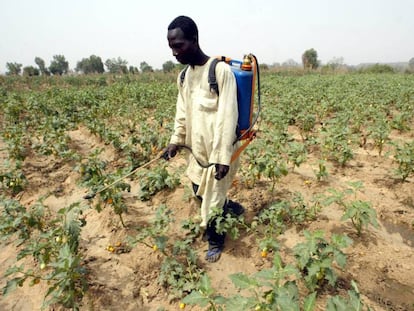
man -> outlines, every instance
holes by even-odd
[[[209,245],[206,257],[207,261],[214,262],[219,259],[224,246],[225,234],[216,233],[214,218],[210,217],[212,209],[216,207],[222,208],[224,213],[228,210],[237,215],[243,213],[244,209],[240,204],[227,200],[226,196],[239,165],[238,160],[231,162],[231,158],[238,145],[234,144],[238,117],[237,98],[237,88],[235,78],[228,64],[221,62],[217,64],[215,72],[219,90],[219,95],[210,89],[208,78],[209,69],[212,59],[203,52],[199,46],[198,29],[195,23],[191,18],[184,16],[179,16],[170,23],[167,36],[168,42],[173,54],[180,63],[189,65],[185,72],[184,79],[181,84],[181,73],[177,80],[179,92],[176,107],[174,131],[165,153],[167,159],[174,157],[181,146],[185,145],[191,148],[192,155],[188,155],[188,163],[187,174],[192,183],[195,195],[201,202],[201,226],[206,228],[205,237],[208,241]],[[202,165],[203,163],[212,165]]]

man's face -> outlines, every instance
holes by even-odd
[[[168,31],[167,37],[170,49],[172,49],[173,55],[181,64],[191,64],[196,50],[196,40],[190,40],[185,38],[184,33],[180,28],[176,28]]]

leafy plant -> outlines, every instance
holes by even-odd
[[[377,113],[375,117],[374,123],[369,127],[369,132],[370,130],[369,137],[371,137],[374,141],[374,145],[377,149],[378,147],[379,155],[381,155],[385,144],[389,139],[389,136],[391,128],[388,121],[386,116],[380,113]]]
[[[150,199],[153,195],[162,190],[166,188],[172,189],[178,185],[180,181],[178,177],[169,173],[167,169],[167,162],[154,168],[149,171],[142,171],[138,173],[140,180],[140,189],[139,196],[140,200],[145,201]]]
[[[206,310],[213,311],[223,311],[225,310],[222,306],[226,301],[224,297],[216,294],[214,289],[211,285],[211,282],[207,274],[203,274],[201,277],[196,290],[191,291],[191,293],[184,297],[185,298],[181,301],[185,304],[191,305],[195,305],[199,306],[203,308],[208,307]]]
[[[337,120],[330,120],[329,124],[321,129],[321,133],[322,153],[325,158],[335,161],[343,167],[353,158],[353,152],[350,144],[352,143],[352,136],[351,131],[348,125],[348,121],[349,116],[346,115],[337,117]]]
[[[173,222],[171,209],[170,211],[166,205],[160,205],[157,210],[154,218],[148,226],[142,228],[138,228],[138,234],[134,237],[129,237],[128,239],[131,246],[141,243],[155,251],[159,251],[164,257],[161,266],[159,277],[159,283],[167,288],[173,298],[182,298],[184,294],[190,292],[197,287],[198,282],[203,272],[197,263],[197,254],[191,245],[195,237],[194,233],[198,231],[197,225],[188,223],[182,226],[184,229],[191,228],[192,230],[185,240],[181,240],[176,241],[172,244],[168,243],[169,239],[169,231],[171,222]]]
[[[306,230],[305,229],[304,234],[306,242],[297,244],[294,248],[294,253],[297,263],[298,268],[303,274],[305,283],[308,289],[312,291],[319,289],[324,285],[325,281],[327,281],[329,285],[334,286],[336,282],[337,278],[333,265],[335,261],[340,268],[344,268],[346,263],[346,256],[341,249],[350,245],[352,240],[346,236],[333,234],[330,243],[323,237],[324,233],[323,231],[316,231],[312,233]]]
[[[208,307],[207,310],[232,310],[236,311],[251,310],[295,310],[299,311],[301,306],[301,301],[297,284],[299,273],[297,269],[290,265],[284,265],[279,255],[276,255],[273,260],[272,268],[264,269],[250,276],[243,273],[238,273],[230,275],[230,279],[236,288],[245,294],[237,294],[227,297],[216,294],[212,287],[207,275],[203,275],[198,289],[193,291],[183,299],[184,304],[197,305],[201,307]],[[315,305],[316,297],[316,293],[313,293],[303,299],[303,306],[304,310],[313,310]]]
[[[314,219],[319,211],[320,208],[318,200],[313,204],[306,204],[303,197],[298,191],[292,195],[291,200],[282,200],[271,204],[265,208],[256,216],[252,220],[249,230],[255,233],[258,240],[259,247],[262,252],[262,257],[266,257],[268,252],[278,250],[279,246],[276,239],[281,234],[285,231],[287,224],[294,224],[301,225],[305,222]]]
[[[262,210],[258,215],[254,217],[250,225],[250,229],[254,232],[256,236],[259,241],[259,247],[261,251],[267,252],[274,251],[279,249],[279,245],[275,239],[285,230],[285,225],[284,221],[287,214],[288,216],[289,203],[285,201],[281,201],[272,204],[268,207]]]
[[[141,243],[151,248],[159,250],[164,253],[166,250],[168,238],[168,231],[170,227],[171,221],[173,223],[172,212],[164,203],[157,208],[154,219],[150,223],[147,227],[137,228],[138,234],[134,237],[129,236],[128,240],[130,245],[134,247],[137,243]]]
[[[350,219],[353,225],[357,230],[358,237],[362,234],[362,229],[368,227],[369,224],[375,227],[378,227],[377,217],[375,209],[373,209],[370,202],[363,201],[356,198],[356,194],[359,189],[363,186],[361,182],[348,182],[351,188],[347,188],[345,191],[341,192],[334,189],[328,189],[331,194],[326,197],[324,204],[329,205],[334,202],[338,204],[344,208],[344,213],[341,220],[346,220]],[[354,200],[348,201],[344,198],[350,194],[354,194]]]
[[[407,142],[402,145],[395,144],[395,150],[394,161],[398,163],[398,167],[396,170],[397,175],[401,178],[403,182],[411,175],[414,173],[414,141],[410,141],[412,142]]]
[[[319,160],[318,163],[318,171],[315,171],[315,174],[318,181],[321,181],[325,179],[329,176],[329,174],[328,170],[326,166],[326,161],[322,160]]]
[[[35,204],[32,208],[27,209],[16,200],[6,198],[2,196],[0,199],[0,203],[2,207],[2,211],[0,217],[0,231],[3,239],[7,238],[14,234],[18,234],[18,244],[22,243],[29,239],[34,231],[38,230],[42,231],[45,224],[43,218],[45,215],[45,211],[42,204]]]
[[[37,228],[37,232],[32,232],[30,238],[26,238],[17,257],[18,261],[28,256],[32,256],[39,265],[37,269],[25,269],[23,264],[19,266],[12,266],[6,271],[6,276],[18,275],[13,278],[8,280],[6,285],[3,289],[3,295],[7,295],[11,291],[22,285],[26,280],[31,279],[31,285],[35,285],[42,281],[47,281],[50,286],[46,294],[45,299],[44,306],[57,303],[62,305],[67,308],[71,308],[75,310],[79,309],[79,302],[87,288],[87,283],[85,277],[87,273],[86,269],[82,265],[82,257],[78,252],[79,241],[81,228],[86,223],[84,219],[80,219],[79,216],[83,211],[78,202],[65,208],[60,209],[56,218],[51,220],[46,224]]]
[[[365,306],[361,299],[359,290],[356,283],[352,279],[351,284],[352,288],[348,292],[348,298],[340,297],[342,296],[337,296],[329,297],[326,307],[326,311],[361,311],[365,310],[370,311],[371,309],[367,306]]]
[[[181,298],[186,294],[198,288],[200,279],[205,272],[198,264],[198,257],[196,252],[191,245],[191,240],[185,240],[183,241],[176,241],[173,246],[171,253],[165,256],[161,266],[159,278],[160,284],[167,287],[171,296],[174,298]]]
[[[9,192],[13,196],[19,193],[24,190],[24,189],[28,183],[27,179],[22,170],[22,161],[15,161],[15,167],[11,168],[11,170],[0,174],[0,189],[4,189],[5,192]],[[11,165],[7,162],[4,163],[8,166]]]
[[[107,165],[107,162],[99,160],[99,155],[102,151],[102,149],[95,149],[90,155],[87,162],[79,164],[76,168],[80,174],[80,183],[90,188],[92,193],[99,193],[99,200],[96,201],[91,205],[99,212],[108,205],[112,207],[114,211],[120,218],[121,223],[125,228],[125,224],[123,220],[122,214],[126,212],[127,208],[122,195],[122,191],[130,191],[130,186],[128,183],[121,181],[115,183],[115,181],[126,174],[123,170],[119,170],[113,174],[106,174],[105,170]],[[113,185],[110,187],[105,187],[108,185]]]
[[[292,164],[292,171],[293,171],[295,167],[299,167],[301,164],[305,162],[307,157],[307,153],[306,148],[304,144],[293,141],[288,143],[286,153],[288,157],[288,161]]]
[[[231,213],[225,213],[222,208],[212,208],[212,209],[209,221],[215,221],[216,232],[219,234],[225,233],[229,233],[233,239],[237,239],[240,234],[239,227],[246,227],[243,216],[235,216]]]
[[[27,157],[28,153],[28,141],[30,141],[27,136],[26,129],[23,123],[21,127],[15,126],[4,132],[3,136],[6,144],[10,159],[14,159],[19,161],[23,161]]]

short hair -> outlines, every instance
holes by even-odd
[[[196,24],[190,17],[184,16],[178,16],[169,24],[168,29],[169,30],[176,29],[174,28],[179,28],[183,31],[184,35],[185,38],[190,40],[194,38],[198,39],[198,29]]]

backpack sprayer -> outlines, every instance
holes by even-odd
[[[235,152],[232,157],[233,162],[255,137],[257,132],[252,129],[257,122],[261,109],[261,101],[260,82],[259,65],[256,56],[252,54],[247,55],[245,55],[242,62],[233,60],[228,61],[235,76],[237,85],[237,96],[239,116],[238,121],[237,138],[233,144],[234,144],[238,141],[245,141]],[[253,119],[253,115],[255,96],[255,83],[257,86],[257,111]]]
[[[244,56],[242,61],[229,58],[224,56],[220,56],[213,59],[210,65],[208,76],[208,81],[211,91],[219,95],[219,90],[215,70],[217,63],[223,61],[230,65],[231,70],[235,76],[237,88],[238,118],[236,133],[236,138],[233,145],[240,141],[244,141],[242,145],[235,151],[230,161],[233,162],[256,136],[256,131],[253,130],[254,125],[256,124],[261,110],[261,99],[259,65],[256,56],[252,54],[248,54]],[[180,86],[182,87],[184,82],[185,76],[188,66],[180,73]],[[255,96],[255,87],[257,84],[257,111],[253,119],[253,115]],[[213,165],[212,163],[206,164],[202,164],[196,157],[195,159],[201,167],[206,168]],[[179,147],[187,149],[194,155],[190,147],[185,145],[176,145]]]
[[[261,109],[260,82],[259,65],[256,56],[249,54],[244,56],[243,61],[235,60],[222,56],[215,58],[211,63],[209,70],[208,80],[211,90],[219,96],[219,90],[215,72],[216,65],[220,61],[224,61],[229,64],[236,80],[237,88],[237,94],[238,110],[239,114],[236,132],[237,137],[233,143],[233,145],[239,141],[243,141],[240,147],[232,154],[231,162],[237,159],[241,153],[256,136],[256,131],[252,129],[257,122]],[[88,200],[94,198],[98,193],[102,192],[128,177],[132,175],[137,171],[148,166],[154,162],[162,158],[168,160],[169,158],[166,150],[163,150],[160,155],[139,167],[136,168],[129,173],[93,193],[87,194],[83,198]],[[205,169],[215,164],[213,163],[201,163],[194,155],[190,146],[178,143],[177,147],[186,149],[192,154],[199,165]],[[255,97],[255,88],[257,84],[257,111],[254,117],[253,116]],[[181,86],[183,83],[188,66],[180,74]]]

